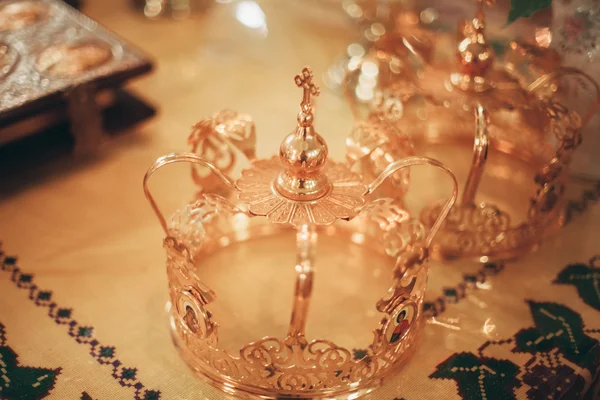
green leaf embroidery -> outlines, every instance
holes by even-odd
[[[438,366],[436,370],[429,378],[450,379],[457,381],[459,395],[465,400],[516,400],[514,389],[520,387],[521,383],[516,377],[519,372],[519,367],[510,361],[476,356],[474,353],[455,353]]]
[[[506,25],[508,25],[521,18],[529,17],[538,11],[546,8],[551,5],[552,0],[511,0],[511,7]]]
[[[522,382],[531,387],[525,393],[527,399],[541,399],[556,398],[558,392],[562,395],[564,399],[580,399],[586,384],[585,378],[570,367],[566,365],[552,362],[553,357],[550,355],[545,359],[548,363],[544,363],[544,357],[538,358],[539,363],[525,367],[525,374],[521,375]]]
[[[17,355],[11,348],[6,345],[6,338],[4,325],[0,324],[0,398],[4,400],[35,400],[40,399],[48,395],[54,386],[57,376],[60,372],[60,368],[55,370],[42,368],[23,367],[19,365]]]
[[[584,302],[594,308],[600,311],[600,269],[591,267],[583,264],[573,264],[568,266],[560,272],[554,283],[559,284],[565,284],[574,285],[577,289],[579,295]]]
[[[55,370],[40,368],[23,367],[18,365],[17,356],[8,346],[0,346],[0,398],[10,400],[33,400],[40,399],[48,395],[54,384],[60,369]]]
[[[515,336],[516,347],[513,351],[530,353],[547,352],[556,347],[570,361],[585,368],[591,365],[590,350],[599,342],[583,333],[583,321],[580,315],[567,307],[556,303],[551,303],[528,301],[536,327],[521,330]]]

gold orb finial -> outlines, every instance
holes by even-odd
[[[297,86],[303,88],[303,96],[300,113],[298,115],[298,125],[295,131],[286,136],[280,146],[280,160],[286,169],[280,175],[276,183],[277,190],[284,196],[295,199],[310,200],[320,197],[329,191],[329,184],[322,170],[327,160],[328,150],[326,142],[313,128],[313,119],[311,96],[319,96],[319,87],[312,82],[313,74],[309,67],[305,67],[300,74],[295,76],[294,80]]]

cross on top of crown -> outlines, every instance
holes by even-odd
[[[309,67],[305,67],[300,75],[296,75],[294,79],[297,86],[304,89],[303,95],[303,99],[301,105],[303,111],[307,112],[311,109],[310,96],[318,96],[320,92],[319,93],[319,88],[316,84],[312,83],[313,73]]]

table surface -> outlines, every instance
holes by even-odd
[[[261,29],[247,28],[236,19],[235,4],[222,4],[184,20],[161,19],[150,22],[123,0],[86,1],[85,12],[136,45],[158,61],[155,73],[131,83],[128,87],[159,109],[156,117],[119,136],[109,138],[93,156],[61,158],[21,167],[0,177],[0,238],[3,252],[0,276],[0,366],[0,397],[14,399],[219,399],[229,398],[193,376],[172,346],[164,309],[167,298],[162,232],[140,189],[142,176],[157,156],[186,149],[190,127],[201,118],[226,107],[253,115],[258,130],[258,157],[274,154],[281,138],[295,126],[298,95],[291,78],[306,64],[321,75],[355,37],[352,26],[337,9],[322,5],[319,13],[299,2],[259,1],[266,19]],[[428,300],[438,311],[427,319],[422,343],[405,369],[367,399],[535,399],[563,397],[594,399],[599,387],[589,389],[600,364],[600,259],[592,260],[599,252],[600,207],[591,200],[577,203],[584,211],[574,211],[571,222],[536,252],[514,262],[484,266],[461,261],[449,265],[432,262]],[[344,140],[352,125],[350,110],[338,94],[325,89],[318,101],[317,129],[328,141],[332,158],[343,159]],[[193,189],[188,167],[177,167],[158,176],[153,184],[163,208],[173,210],[184,205]],[[572,196],[581,199],[580,187]],[[592,189],[587,198],[599,197]]]

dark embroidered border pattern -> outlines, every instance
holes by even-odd
[[[112,377],[118,381],[121,386],[134,389],[134,400],[158,400],[161,396],[160,391],[152,390],[147,390],[137,377],[137,369],[126,367],[117,359],[115,347],[102,345],[94,336],[94,327],[80,324],[73,317],[73,309],[61,307],[51,300],[52,292],[38,288],[34,283],[34,276],[20,270],[16,257],[7,256],[2,249],[2,242],[0,242],[0,267],[3,272],[10,274],[11,280],[17,287],[27,291],[30,299],[36,306],[48,308],[48,316],[58,324],[68,326],[68,334],[78,343],[87,345],[92,356],[102,365],[110,365],[112,369]]]
[[[476,288],[480,285],[486,282],[487,277],[495,275],[504,269],[504,262],[497,262],[495,263],[486,263],[482,267],[476,274],[463,274],[463,281],[454,287],[447,287],[443,288],[443,294],[434,300],[425,302],[424,307],[425,317],[436,317],[445,311],[447,304],[456,304],[465,297],[467,289]],[[592,205],[600,200],[600,181],[593,182],[593,187],[582,192],[578,199],[569,201],[564,211],[565,217],[565,224],[571,223],[575,215],[583,213]]]
[[[442,289],[443,294],[433,301],[428,301],[424,302],[424,313],[426,317],[436,317],[445,311],[447,304],[455,304],[466,297],[467,291],[469,289],[476,289],[487,281],[487,277],[496,275],[504,269],[504,263],[485,263],[476,274],[463,274],[463,280],[456,287],[446,287]]]
[[[596,181],[591,189],[584,190],[578,200],[569,201],[565,209],[565,222],[568,223],[573,219],[575,215],[580,214],[586,211],[590,206],[594,204],[600,200],[600,181]]]

